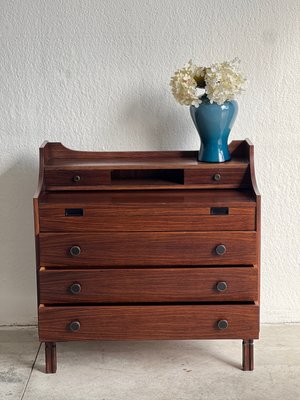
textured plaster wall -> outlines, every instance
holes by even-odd
[[[231,135],[232,139],[249,137],[255,144],[257,180],[263,197],[262,216],[262,306],[261,321],[266,322],[300,322],[300,274],[299,229],[300,118],[299,108],[300,102],[299,77],[300,61],[300,0],[188,0],[84,0],[0,0],[0,158],[0,324],[36,323],[35,269],[32,212],[32,197],[37,181],[38,147],[44,140],[61,141],[70,148],[93,150],[132,150],[195,149],[199,147],[199,139],[190,119],[188,109],[176,104],[169,92],[168,83],[172,72],[191,58],[202,64],[238,57],[242,59],[244,71],[250,80],[248,90],[239,100],[240,109],[238,118]]]

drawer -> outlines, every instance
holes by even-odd
[[[85,232],[89,230],[94,232],[109,231],[176,231],[249,230],[255,230],[255,222],[256,204],[252,193],[248,191],[226,190],[209,191],[203,190],[165,191],[161,190],[153,192],[142,191],[110,192],[71,192],[48,193],[42,196],[39,207],[40,231],[45,232]]]
[[[239,267],[181,268],[158,268],[90,269],[57,270],[41,268],[39,275],[40,302],[45,304],[68,303],[152,302],[186,302],[209,301],[255,301],[258,297],[258,269],[254,267]]]
[[[39,337],[41,341],[88,340],[158,339],[257,339],[259,334],[259,307],[255,304],[201,305],[149,305],[99,306],[39,307]]]
[[[100,170],[45,170],[45,174],[44,178],[46,186],[74,186],[72,187],[99,185],[110,184],[111,179],[110,175],[110,171]]]
[[[56,205],[45,206],[40,208],[40,228],[42,232],[52,231],[61,232],[67,231],[72,232],[99,231],[189,231],[238,230],[255,230],[255,207],[202,207],[198,206],[190,207],[167,207],[163,205],[158,205],[155,207],[148,206],[134,207],[126,205],[116,205],[111,207],[107,207],[99,205],[75,207],[71,205]]]
[[[199,185],[197,184],[209,185],[210,187],[231,188],[238,188],[245,187],[249,186],[250,182],[250,174],[249,165],[245,163],[246,164],[235,167],[228,167],[224,164],[217,166],[209,167],[201,169],[189,169],[185,170],[185,176],[184,183],[190,185]]]
[[[66,233],[40,233],[40,266],[149,266],[172,265],[202,265],[247,264],[251,265],[256,264],[256,232],[118,232],[108,233],[84,233],[80,234]]]

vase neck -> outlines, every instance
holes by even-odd
[[[209,103],[210,102],[208,98],[206,93],[200,97],[200,100],[204,103]]]

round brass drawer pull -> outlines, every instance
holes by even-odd
[[[81,178],[79,175],[75,175],[72,180],[73,180],[73,182],[77,183],[78,182],[82,179]]]
[[[70,331],[75,332],[80,330],[80,327],[81,325],[79,321],[72,321],[69,325],[69,327]]]
[[[223,330],[228,328],[228,324],[229,325],[227,320],[219,320],[217,324],[218,328],[218,329]]]
[[[221,179],[221,174],[217,173],[213,175],[213,180],[216,181],[220,181]]]
[[[222,255],[226,253],[226,249],[227,250],[225,245],[221,244],[217,246],[216,245],[215,251],[217,255]]]
[[[75,245],[76,246],[72,246],[69,251],[71,255],[71,256],[75,257],[80,255],[81,251],[81,248],[79,246]]]
[[[219,292],[223,292],[227,290],[228,286],[226,282],[225,281],[221,281],[217,283],[216,287]]]
[[[81,291],[81,285],[78,283],[72,283],[74,284],[70,285],[69,290],[72,294],[76,295],[80,293]]]

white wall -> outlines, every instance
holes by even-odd
[[[170,75],[190,58],[202,64],[239,57],[244,70],[250,81],[248,89],[239,102],[240,110],[231,138],[236,139],[250,138],[256,146],[256,166],[258,183],[263,196],[262,225],[262,322],[281,322],[300,321],[300,267],[299,234],[300,106],[299,74],[300,66],[300,0],[185,0],[0,0],[0,114],[0,224],[0,324],[36,323],[35,269],[32,212],[32,197],[37,181],[38,147],[44,140],[61,141],[67,146],[75,149],[124,150],[195,149],[199,147],[199,140],[189,116],[188,108],[177,105],[171,96],[168,86]]]

